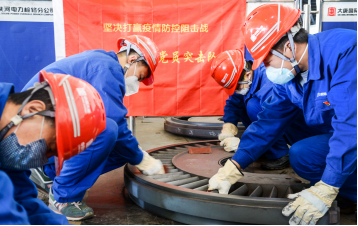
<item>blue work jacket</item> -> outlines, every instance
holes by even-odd
[[[260,101],[261,106],[265,100],[270,96],[273,88],[273,83],[267,78],[266,73],[266,69],[263,62],[257,69],[253,71],[253,80],[249,92],[245,95],[237,94],[235,93],[226,100],[226,104],[224,108],[224,112],[223,121],[226,123],[231,123],[235,125],[240,121],[242,121],[246,127],[250,126],[245,123],[251,121],[247,114],[247,108],[246,110],[248,100],[253,97],[257,97]],[[245,54],[245,61],[253,61],[252,57],[246,49]]]
[[[57,214],[47,207],[44,202],[37,198],[38,193],[36,187],[29,178],[31,172],[30,170],[16,171],[3,169],[0,164],[0,225],[15,225],[24,224],[45,225],[68,224],[68,222],[65,216]],[[2,114],[4,107],[10,93],[14,91],[13,85],[8,83],[0,83],[0,119]]]
[[[323,134],[332,133],[329,143],[330,149],[326,159],[326,166],[321,180],[330,185],[340,188],[349,175],[353,173],[357,167],[357,42],[357,31],[342,29],[333,29],[309,36],[308,40],[309,68],[307,82],[301,87],[298,76],[284,85],[275,85],[271,96],[263,103],[263,111],[258,114],[259,120],[253,123],[248,127],[243,135],[238,149],[233,158],[244,168],[254,161],[281,136],[297,114],[302,108],[307,125],[318,130]]]
[[[123,99],[125,94],[124,71],[118,60],[116,53],[112,51],[107,52],[103,50],[90,50],[74,55],[70,56],[46,66],[43,70],[54,73],[68,74],[86,81],[96,89],[100,95],[104,103],[106,113],[106,117],[113,119],[118,124],[118,135],[114,149],[114,151],[118,150],[118,154],[125,152],[133,158],[128,160],[130,164],[135,165],[139,164],[143,158],[143,154],[138,147],[138,142],[127,126],[127,121],[125,117],[127,114],[127,110],[123,103]],[[36,74],[26,85],[23,90],[33,86],[34,83],[38,81],[40,74]]]

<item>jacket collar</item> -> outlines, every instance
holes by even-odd
[[[308,37],[308,43],[309,63],[309,71],[308,80],[317,80],[321,78],[322,76],[320,70],[321,59],[320,48],[320,44],[317,37],[314,35],[309,34]]]

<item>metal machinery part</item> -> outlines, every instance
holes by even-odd
[[[169,132],[174,134],[192,137],[207,139],[217,139],[217,138],[221,131],[222,127],[224,123],[222,120],[222,116],[214,116],[210,117],[172,117],[167,119],[164,123],[164,129]],[[246,128],[240,121],[237,126],[238,128],[238,132],[237,137],[241,137]]]
[[[157,215],[179,222],[189,224],[288,224],[289,218],[282,215],[282,209],[291,201],[286,196],[300,191],[309,186],[299,180],[286,174],[259,174],[249,167],[244,171],[245,177],[231,187],[228,195],[219,194],[214,192],[207,192],[209,178],[214,175],[227,159],[231,158],[234,154],[226,152],[218,145],[219,141],[204,141],[187,143],[162,147],[146,151],[152,156],[162,161],[167,167],[169,172],[161,175],[147,176],[140,173],[136,167],[129,164],[125,166],[124,173],[125,186],[132,200],[138,205],[144,209]],[[335,201],[327,214],[319,220],[317,224],[339,224],[339,209]],[[206,147],[211,146],[212,154],[188,154],[188,147]]]

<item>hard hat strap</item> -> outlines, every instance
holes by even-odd
[[[47,82],[44,82],[40,83],[35,83],[35,86],[32,91],[30,95],[24,100],[17,113],[18,114],[13,117],[12,116],[10,123],[7,124],[0,132],[0,142],[3,138],[12,127],[19,124],[25,119],[29,118],[35,115],[41,115],[43,116],[55,118],[55,111],[47,110],[32,113],[24,115],[24,116],[20,115],[21,112],[24,107],[29,101],[35,92],[36,92],[41,89],[45,89],[49,94],[53,106],[55,109],[55,103],[53,94],[51,89],[48,83]]]
[[[289,58],[277,51],[272,49],[270,51],[272,54],[286,61],[290,61],[292,66],[295,70],[297,74],[299,74],[301,70],[299,69],[298,64],[295,58],[295,49],[293,37],[291,32],[290,29],[287,33],[288,37],[290,43],[293,56],[292,58]]]
[[[123,69],[124,69],[124,73],[125,71],[124,75],[125,75],[130,66],[134,63],[138,62],[142,60],[144,60],[146,59],[142,56],[141,56],[135,60],[131,63],[130,64],[126,63],[126,64]],[[128,55],[127,57],[127,62],[128,60]]]

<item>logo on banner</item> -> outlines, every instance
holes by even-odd
[[[336,16],[336,7],[329,7],[328,10],[328,16]]]

